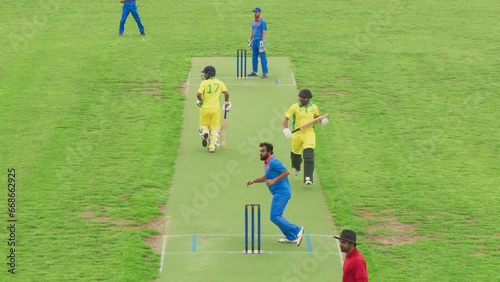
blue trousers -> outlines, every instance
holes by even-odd
[[[254,39],[252,43],[252,62],[253,72],[257,73],[258,71],[258,58],[260,57],[261,60],[263,73],[268,73],[268,67],[266,54],[265,52],[259,53],[260,43],[261,40],[256,40]]]
[[[119,30],[119,34],[123,34],[125,28],[124,27],[126,21],[129,14],[130,13],[131,13],[137,24],[140,32],[144,32],[144,27],[139,16],[135,2],[129,2],[131,3],[126,3],[123,5],[122,16],[120,22]]]
[[[279,194],[275,194],[272,200],[270,214],[270,219],[273,223],[277,225],[278,227],[286,237],[289,240],[294,240],[296,239],[301,227],[298,226],[290,222],[285,218],[283,217],[283,213],[290,198]]]

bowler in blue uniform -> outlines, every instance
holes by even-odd
[[[123,5],[122,14],[119,27],[119,35],[122,35],[124,32],[124,26],[128,16],[131,13],[137,24],[141,35],[145,36],[144,27],[139,16],[137,7],[136,2],[136,0],[120,0],[120,2],[124,4]]]
[[[260,56],[263,71],[262,78],[268,78],[268,69],[267,60],[265,50],[265,44],[267,29],[267,25],[265,20],[261,16],[261,8],[257,7],[253,10],[254,14],[254,19],[252,22],[252,30],[249,41],[249,47],[252,48],[252,64],[253,72],[247,76],[258,76],[258,59]]]
[[[290,184],[288,178],[289,172],[280,160],[277,159],[273,154],[273,145],[264,141],[263,143],[260,143],[260,158],[264,163],[265,175],[256,179],[247,181],[247,186],[257,183],[265,182],[273,196],[270,213],[270,220],[275,223],[285,236],[286,237],[278,240],[281,243],[294,243],[298,246],[300,245],[304,231],[304,227],[300,227],[290,222],[285,218],[283,216],[286,206],[291,197],[291,193]]]

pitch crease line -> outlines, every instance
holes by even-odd
[[[242,252],[240,251],[203,251],[194,253],[189,251],[186,251],[182,252],[167,252],[164,254],[169,255],[178,255],[197,254],[242,254]],[[301,251],[303,252],[296,251],[292,251],[288,252],[284,251],[264,251],[264,252],[260,254],[320,254],[333,255],[337,255],[337,253],[335,252],[313,252]]]
[[[307,246],[309,254],[310,253],[312,253],[312,245],[310,237],[309,233],[308,235],[307,233],[306,238]]]
[[[226,86],[253,86],[251,87],[258,86],[274,86],[272,87],[281,86],[296,87],[296,85],[290,84],[278,84],[280,85],[274,84],[257,84],[259,83],[251,84],[235,84],[225,83]],[[196,84],[190,84],[188,83],[185,85],[190,86],[196,86]]]
[[[193,253],[196,252],[197,243],[197,239],[196,234],[193,234],[192,237],[192,251]]]
[[[196,236],[206,236],[210,237],[210,236],[214,237],[218,236],[223,237],[237,237],[244,236],[244,233],[240,234],[196,234]],[[172,234],[170,235],[163,235],[163,238],[172,237],[186,237],[193,236],[193,234]],[[332,235],[326,234],[307,234],[307,236],[314,237],[332,237]],[[271,237],[281,237],[284,235],[282,234],[263,234],[260,236]]]
[[[236,79],[240,81],[243,80],[251,81],[252,80],[265,80],[267,79],[255,78],[243,78],[243,79],[235,77],[229,77],[215,76],[219,79]],[[276,78],[286,80],[290,80],[290,77],[274,77],[270,76],[269,78]],[[200,77],[194,77],[193,80],[204,80]],[[293,73],[292,75],[292,80],[293,78]]]

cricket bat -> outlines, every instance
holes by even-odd
[[[226,143],[227,131],[227,111],[224,111],[224,117],[221,126],[220,141],[220,145],[221,147],[225,147]]]
[[[330,116],[327,114],[320,116],[309,122],[293,130],[292,133],[309,128],[319,123],[324,119],[326,119]]]

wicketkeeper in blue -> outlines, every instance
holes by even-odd
[[[265,44],[267,29],[267,25],[265,21],[261,16],[261,8],[257,7],[253,10],[254,14],[254,19],[252,23],[252,30],[248,44],[248,45],[252,50],[252,62],[253,72],[247,76],[258,76],[258,57],[260,56],[262,67],[263,73],[261,77],[266,79],[268,76],[268,68],[266,54],[266,48]]]
[[[285,237],[278,240],[281,243],[296,243],[297,247],[301,243],[304,232],[304,227],[300,227],[290,222],[285,218],[283,216],[286,206],[291,197],[291,193],[290,184],[288,178],[289,172],[282,162],[273,155],[273,145],[264,141],[263,143],[260,143],[260,159],[264,161],[265,175],[256,179],[247,181],[247,187],[252,184],[265,182],[273,196],[270,213],[270,220],[281,230]]]
[[[121,36],[124,32],[125,27],[124,26],[128,16],[130,12],[131,13],[137,24],[141,35],[145,36],[144,27],[145,26],[143,26],[137,10],[136,0],[120,0],[120,3],[123,3],[122,16],[120,21],[119,30],[119,35]]]

